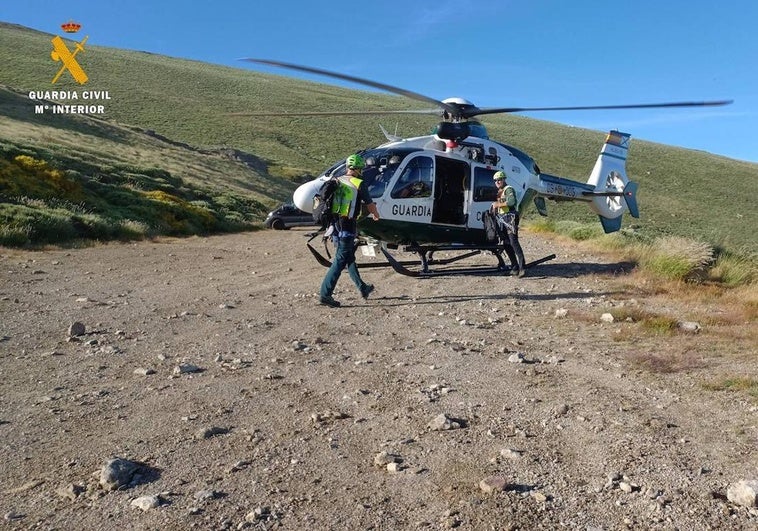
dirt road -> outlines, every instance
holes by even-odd
[[[302,229],[37,252],[0,250],[0,509],[7,529],[448,529],[757,529],[758,511],[727,500],[727,487],[741,480],[758,480],[758,406],[748,394],[714,390],[708,385],[732,376],[758,377],[754,344],[728,310],[711,303],[680,302],[646,285],[635,285],[627,266],[531,234],[521,237],[529,260],[555,252],[559,257],[524,277],[453,277],[419,281],[384,270],[365,270],[364,277],[378,287],[369,301],[363,301],[345,274],[334,296],[344,304],[338,310],[317,305],[315,294],[325,271],[306,253]],[[645,311],[701,324],[699,332],[656,333],[631,320],[603,322],[603,313],[637,315]],[[126,477],[111,490],[100,481],[106,463],[117,456],[128,463]],[[85,334],[69,339],[70,325],[83,323]]]

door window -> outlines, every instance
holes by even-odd
[[[473,202],[492,202],[496,200],[497,196],[497,188],[493,180],[494,170],[487,169],[482,167],[476,167],[474,171]]]
[[[421,198],[430,197],[432,193],[433,179],[433,161],[430,157],[420,156],[409,161],[405,168],[392,189],[391,197],[396,199],[409,198]]]

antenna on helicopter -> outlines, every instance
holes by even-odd
[[[391,142],[404,140],[403,139],[403,138],[397,135],[397,124],[396,126],[394,135],[389,133],[388,132],[380,123],[379,126],[386,139]]]

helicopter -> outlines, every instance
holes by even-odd
[[[330,77],[382,90],[433,105],[433,109],[416,110],[334,111],[232,113],[239,116],[331,116],[405,114],[435,114],[442,119],[429,135],[406,138],[388,132],[380,125],[386,143],[357,152],[366,162],[362,177],[380,213],[380,221],[359,218],[357,246],[365,246],[364,255],[373,256],[378,245],[388,263],[359,262],[359,267],[381,267],[389,265],[401,275],[424,277],[457,274],[508,274],[511,270],[502,257],[507,245],[488,229],[486,219],[497,193],[493,176],[498,170],[506,173],[506,182],[515,189],[519,213],[532,201],[540,215],[548,216],[546,200],[586,202],[597,215],[605,233],[619,231],[624,213],[640,217],[636,197],[638,185],[627,177],[626,164],[631,135],[617,130],[609,131],[586,183],[542,172],[534,159],[516,147],[490,139],[486,127],[475,118],[482,115],[533,111],[660,108],[726,105],[732,100],[565,107],[515,107],[481,108],[462,98],[439,100],[401,88],[349,75],[311,67],[264,59],[244,58],[244,61]],[[346,174],[345,160],[340,160],[315,179],[298,186],[293,195],[293,203],[303,211],[312,212],[315,198],[326,180]],[[450,268],[445,266],[482,253],[490,252],[497,260],[496,265]],[[418,260],[400,261],[389,252],[402,246],[403,250],[418,255]],[[329,267],[332,263],[310,244],[316,232],[307,243],[308,249],[320,264]],[[555,258],[554,254],[524,264],[527,269]],[[439,251],[455,251],[451,257],[436,259],[433,255]]]

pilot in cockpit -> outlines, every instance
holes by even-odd
[[[395,171],[402,160],[398,155],[393,155],[389,160],[385,159],[380,160],[380,165],[376,167],[376,161],[372,156],[369,160],[373,161],[375,169],[375,175],[369,186],[369,192],[371,196],[375,198],[380,197],[384,194],[385,190]]]

